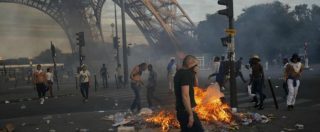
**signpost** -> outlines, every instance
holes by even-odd
[[[54,65],[54,69],[53,74],[54,72],[55,81],[57,85],[57,89],[59,92],[60,88],[59,85],[58,72],[56,66],[56,62],[55,58],[56,56],[56,52],[54,44],[53,44],[51,40],[51,48],[52,58]]]

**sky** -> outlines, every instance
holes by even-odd
[[[1,46],[0,51],[0,58],[4,58],[33,57],[37,55],[42,51],[49,48],[51,40],[55,45],[65,53],[70,53],[71,51],[70,45],[64,32],[58,24],[47,15],[35,9],[28,7],[16,4],[0,3],[0,42]],[[216,11],[225,8],[222,6],[217,4],[217,0],[177,0],[192,20],[196,23],[205,19],[207,14],[215,13]],[[256,4],[270,3],[275,1],[279,1],[288,4],[292,7],[299,4],[306,4],[311,5],[313,4],[320,5],[320,0],[234,0],[234,5],[235,17],[244,12],[242,10]],[[111,29],[110,24],[113,23],[113,4],[111,0],[107,0],[102,13],[102,26],[105,40],[111,42]],[[147,43],[139,30],[130,19],[127,19],[128,26],[127,33],[129,43]]]

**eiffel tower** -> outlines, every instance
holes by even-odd
[[[194,24],[176,0],[124,0],[125,4],[125,12],[136,24],[143,34],[150,45],[161,45],[161,35],[164,34],[168,38],[175,49],[180,49],[183,42],[188,38],[194,39],[193,32],[195,28]],[[66,34],[73,50],[76,48],[76,44],[75,33],[81,31],[85,31],[86,41],[94,43],[103,43],[104,41],[101,26],[101,15],[103,6],[107,0],[0,0],[0,2],[13,3],[20,4],[37,9],[48,15],[60,25]],[[116,4],[121,5],[121,0],[113,0]]]
[[[13,3],[20,4],[37,9],[48,15],[60,25],[66,34],[73,50],[75,49],[76,45],[75,33],[80,31],[84,31],[86,35],[86,41],[91,42],[103,42],[103,37],[101,29],[101,14],[102,8],[105,2],[105,0],[65,0],[0,0],[0,2]]]

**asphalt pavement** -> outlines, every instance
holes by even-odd
[[[119,111],[127,111],[134,97],[131,88],[125,88],[117,89],[111,85],[109,89],[98,88],[96,92],[94,88],[90,88],[89,102],[83,103],[79,90],[71,85],[66,85],[59,91],[55,91],[56,97],[46,99],[45,103],[41,105],[36,97],[35,92],[32,88],[18,88],[5,91],[2,90],[0,94],[0,128],[6,123],[11,122],[15,125],[17,132],[30,132],[55,130],[58,132],[67,132],[76,131],[80,129],[87,129],[94,132],[116,131],[116,128],[111,126],[113,122],[101,120],[101,118],[107,115],[113,114]],[[244,112],[257,112],[263,114],[273,114],[275,118],[270,123],[264,124],[256,124],[248,126],[243,126],[237,131],[250,132],[276,132],[293,130],[297,131],[316,132],[320,131],[320,126],[317,124],[320,120],[320,98],[318,98],[320,91],[320,70],[319,66],[310,71],[305,71],[301,83],[294,111],[287,111],[285,101],[283,98],[282,82],[280,78],[282,74],[276,69],[265,73],[271,77],[272,83],[274,87],[276,97],[279,104],[279,109],[275,109],[274,101],[270,92],[270,88],[267,83],[265,91],[267,95],[265,110],[259,111],[253,108],[246,90],[246,84],[238,81],[238,101],[239,111]],[[155,104],[163,107],[174,108],[174,95],[167,90],[166,85],[166,80],[160,81],[155,95],[163,100],[160,104]],[[146,92],[144,88],[141,92],[143,106],[147,108],[146,96]],[[299,130],[295,128],[295,124],[303,124],[305,129]],[[229,99],[229,89],[226,89],[225,94],[226,98]],[[202,86],[208,82],[202,79]],[[9,100],[7,95],[11,95]],[[12,98],[16,94],[18,95]]]

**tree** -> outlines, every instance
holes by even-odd
[[[236,22],[236,28],[238,32],[236,37],[237,53],[241,56],[249,56],[253,54],[259,54],[269,60],[277,57],[281,53],[287,54],[295,44],[290,42],[290,36],[292,35],[295,25],[296,25],[292,15],[289,12],[289,6],[283,4],[279,2],[273,2],[275,3],[257,5],[247,8],[243,14],[239,16]]]
[[[198,25],[196,33],[200,42],[200,50],[204,52],[209,53],[215,54],[215,55],[224,53],[224,47],[222,47],[222,44],[220,40],[221,37],[225,37],[225,35],[224,30],[227,28],[228,20],[227,18],[218,14],[214,14],[210,15],[207,15],[207,19],[205,21],[201,21]]]

